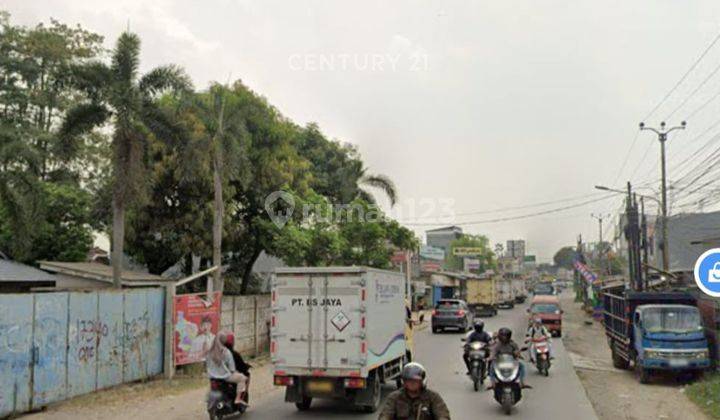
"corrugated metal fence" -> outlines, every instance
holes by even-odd
[[[270,295],[249,295],[247,296],[223,296],[221,314],[221,328],[235,333],[235,349],[244,355],[258,355],[269,351]]]
[[[164,291],[161,287],[113,291],[75,292],[61,292],[0,295],[0,417],[41,407],[50,403],[111,386],[160,374],[163,370],[163,340],[165,304]]]

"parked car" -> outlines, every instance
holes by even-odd
[[[557,296],[549,295],[537,295],[532,298],[531,304],[527,311],[529,315],[529,323],[534,317],[539,317],[544,325],[553,336],[562,337],[562,316],[563,312],[560,306],[559,300]]]
[[[432,333],[436,333],[447,328],[457,329],[461,332],[465,332],[472,327],[473,315],[465,301],[457,299],[440,299],[437,303],[432,313],[431,320]]]

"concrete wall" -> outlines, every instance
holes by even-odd
[[[270,308],[270,294],[261,295],[235,296],[223,296],[221,314],[221,329],[231,331],[235,334],[235,349],[244,356],[249,355],[253,356],[269,352],[269,325],[271,313]]]
[[[0,417],[40,408],[50,403],[122,383],[134,381],[163,373],[163,343],[165,296],[162,288],[81,292],[65,292],[0,294]]]

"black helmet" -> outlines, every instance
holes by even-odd
[[[427,380],[427,376],[425,368],[420,364],[416,362],[411,362],[406,364],[403,368],[401,375],[402,380],[420,380],[423,388],[426,386]]]
[[[498,337],[501,341],[506,342],[510,341],[512,335],[512,331],[508,328],[504,327],[499,329],[498,333]]]
[[[484,322],[481,320],[475,320],[473,324],[474,330],[479,333],[482,333],[484,328]]]

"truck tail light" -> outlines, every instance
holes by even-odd
[[[456,314],[461,317],[465,315],[465,311],[463,310],[458,310]]]
[[[274,376],[274,385],[279,386],[293,386],[294,384],[294,378],[291,376]]]
[[[347,388],[356,389],[360,389],[365,388],[366,384],[364,378],[345,378],[344,381],[344,387]]]

